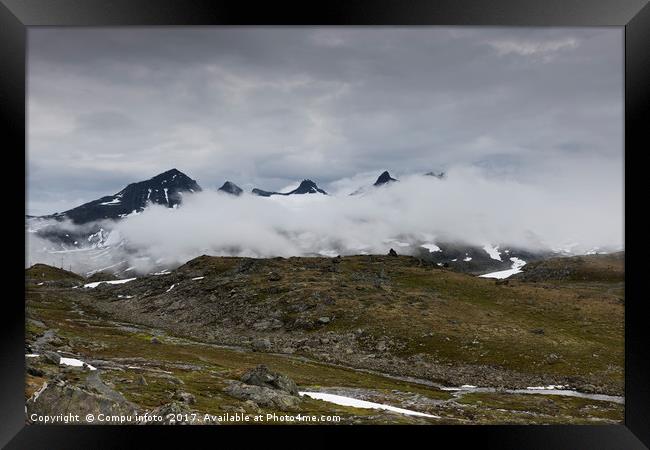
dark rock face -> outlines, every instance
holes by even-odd
[[[445,172],[441,171],[442,172],[436,172],[433,171],[425,173],[425,176],[431,176],[440,179],[444,179],[446,175]]]
[[[318,193],[328,195],[327,192],[321,189],[312,181],[307,179],[302,181],[298,187],[294,190],[288,193],[287,195],[298,194],[311,194]]]
[[[231,181],[226,181],[218,190],[218,191],[237,196],[239,196],[243,193],[243,189],[242,189]]]
[[[119,192],[111,196],[106,196],[61,213],[48,217],[62,220],[69,217],[75,224],[82,224],[107,219],[119,219],[131,213],[142,211],[150,203],[160,204],[172,208],[181,203],[183,193],[191,193],[201,191],[201,187],[195,181],[176,169],[171,169],[148,180],[130,184]]]
[[[373,187],[377,187],[387,185],[391,183],[400,181],[391,177],[388,171],[383,171],[372,186],[363,186],[348,195],[353,196],[363,194],[369,191],[367,190]]]
[[[398,181],[398,180],[391,177],[388,171],[384,171],[378,178],[374,184],[374,186],[378,186],[387,184],[389,183]]]
[[[389,251],[388,255],[391,256],[398,256],[397,252],[393,249],[391,248]]]
[[[328,195],[328,193],[322,189],[321,189],[311,180],[307,179],[303,180],[297,188],[287,193],[283,193],[270,191],[266,191],[256,188],[252,190],[253,194],[258,196],[269,197],[273,195],[281,195],[285,196],[292,195],[313,194],[320,193],[318,194]]]
[[[298,395],[298,388],[295,382],[286,376],[272,371],[264,365],[258,365],[257,367],[247,372],[241,377],[241,381],[246,384],[263,387],[286,392],[292,395]]]

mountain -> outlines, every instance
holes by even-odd
[[[107,219],[119,219],[135,212],[140,212],[150,203],[165,205],[171,208],[180,204],[183,193],[190,193],[197,192],[202,190],[196,181],[174,168],[155,176],[151,179],[130,184],[117,193],[111,196],[106,196],[61,213],[58,213],[50,217],[60,220],[67,218],[76,224],[82,224]]]
[[[530,250],[513,246],[488,245],[480,246],[459,242],[444,242],[428,242],[417,244],[410,244],[397,242],[393,243],[404,250],[403,251],[418,257],[424,260],[458,272],[480,275],[508,270],[518,267],[522,267],[529,263],[549,258],[556,255],[550,251]]]
[[[321,189],[313,181],[306,179],[308,180],[303,180],[297,188],[285,195],[302,194],[311,194],[318,193],[328,195],[327,192]]]
[[[228,194],[239,196],[243,193],[243,189],[242,189],[238,186],[230,181],[227,181],[217,190]]]
[[[285,196],[292,195],[313,194],[320,193],[318,194],[328,195],[328,193],[322,189],[317,186],[316,183],[308,179],[304,179],[297,188],[287,193],[283,193],[270,191],[265,191],[260,189],[254,188],[252,191],[253,194],[264,197],[269,197],[275,195],[280,195]]]
[[[377,187],[389,184],[395,182],[400,181],[391,177],[388,171],[383,171],[372,186],[364,186],[360,187],[348,195],[360,195],[369,192],[369,188],[371,191],[373,187]]]
[[[384,171],[378,178],[374,184],[372,185],[377,186],[384,185],[389,183],[398,181],[398,180],[391,177],[388,171]]]
[[[425,173],[425,176],[431,176],[440,179],[444,179],[446,175],[445,172],[441,171],[442,172],[436,172],[433,171]]]

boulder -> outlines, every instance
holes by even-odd
[[[160,425],[185,425],[190,423],[184,419],[189,412],[186,405],[175,401],[172,402],[162,405],[154,409],[151,413],[152,416],[159,416],[163,417],[163,421],[147,422],[147,424]]]
[[[260,338],[254,340],[251,345],[254,352],[260,352],[269,351],[271,348],[271,343],[269,339],[267,338]]]
[[[281,275],[276,272],[270,272],[268,278],[269,281],[279,281],[282,279]]]
[[[288,393],[284,391],[253,385],[251,385],[236,381],[232,381],[225,389],[224,392],[233,397],[241,400],[253,402],[259,406],[287,411],[296,409],[300,402],[300,397]]]
[[[108,416],[133,416],[136,410],[135,406],[120,396],[110,397],[93,391],[81,386],[72,386],[62,381],[58,383],[49,383],[31,397],[26,403],[26,409],[28,413],[28,417],[33,413],[52,416],[71,414],[77,414],[84,420],[87,414],[94,414],[95,418],[100,412]]]
[[[266,365],[259,365],[255,368],[248,371],[239,379],[245,384],[259,386],[269,388],[286,392],[292,395],[298,395],[298,388],[295,382],[285,375],[272,371]]]
[[[175,395],[175,398],[181,401],[186,404],[191,405],[196,403],[196,400],[194,395],[190,393],[184,392],[180,392]]]
[[[50,351],[44,351],[42,355],[46,362],[51,363],[49,364],[59,365],[61,357],[58,353]]]

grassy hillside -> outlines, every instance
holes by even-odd
[[[166,275],[148,276],[123,284],[74,289],[65,286],[30,283],[27,296],[27,342],[36,353],[55,348],[84,358],[99,369],[105,387],[117,391],[128,402],[152,409],[170,403],[181,390],[191,393],[197,400],[186,408],[201,411],[255,410],[228,393],[228,386],[248,369],[262,363],[293,378],[302,389],[339,393],[440,415],[443,419],[426,419],[340,406],[302,398],[300,411],[338,411],[349,423],[496,423],[590,423],[622,420],[622,405],[596,399],[527,394],[526,387],[557,385],[587,393],[623,395],[623,278],[613,261],[598,257],[570,264],[581,269],[578,276],[531,282],[516,277],[507,284],[452,271],[406,256],[360,256],[337,258],[289,258],[259,259],[200,256]],[[49,377],[58,376],[55,369],[40,358],[32,362],[39,369],[28,377],[28,397]],[[65,379],[72,385],[97,387],[97,381],[75,371]],[[442,386],[474,385],[488,390],[445,391]],[[569,263],[548,261],[546,267],[567,267]],[[40,273],[29,268],[27,278]]]
[[[73,272],[43,264],[37,263],[26,270],[26,279],[33,282],[58,281],[81,281],[85,278]]]
[[[624,282],[624,252],[609,254],[581,256],[548,259],[531,263],[523,267],[522,272],[513,278],[518,280],[538,282],[542,281],[607,282]]]
[[[525,387],[531,384],[569,384],[597,392],[620,393],[623,387],[623,318],[622,281],[598,278],[592,282],[566,280],[553,284],[512,281],[507,285],[499,285],[495,281],[449,271],[405,256],[356,256],[336,259],[322,258],[255,259],[199,257],[168,275],[146,277],[121,285],[100,287],[92,292],[96,307],[121,319],[168,329],[178,334],[214,342],[252,347],[262,351],[294,353],[316,356],[321,359],[451,383]]]

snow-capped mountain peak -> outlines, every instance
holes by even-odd
[[[66,211],[62,213],[58,213],[51,217],[60,220],[68,218],[76,224],[82,224],[107,219],[119,219],[133,213],[142,211],[147,205],[152,203],[166,206],[172,208],[181,203],[183,193],[200,192],[201,188],[195,181],[175,168],[152,177],[151,179],[130,184],[116,194],[95,200]]]

